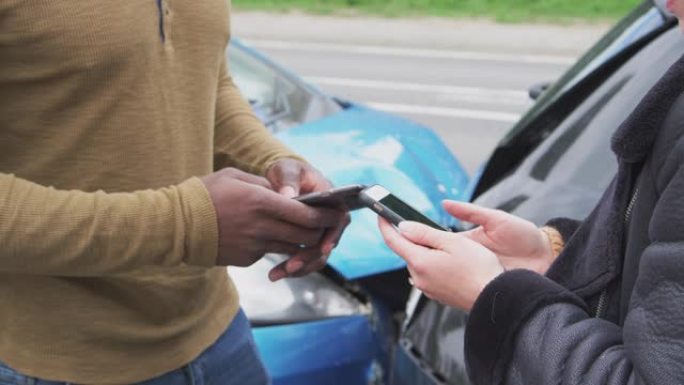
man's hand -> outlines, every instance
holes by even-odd
[[[320,244],[326,228],[332,228],[339,225],[341,214],[336,210],[309,207],[301,203],[283,196],[271,190],[271,185],[266,179],[234,169],[225,169],[202,178],[216,209],[219,231],[219,253],[216,265],[250,266],[268,252],[290,254],[300,254],[303,247],[313,247]]]
[[[509,270],[514,269],[528,269],[544,275],[556,257],[552,250],[549,238],[537,227],[533,223],[502,211],[485,208],[473,204],[451,201],[444,201],[444,207],[451,215],[461,220],[475,224],[480,226],[461,234],[482,245],[495,253],[504,267]]]
[[[345,229],[350,222],[350,217],[344,208],[340,208],[337,223],[327,229],[319,244],[301,250],[289,260],[275,267],[269,274],[270,280],[275,281],[287,277],[299,277],[320,269],[326,265],[328,257],[339,241]],[[286,158],[278,161],[267,170],[266,177],[274,189],[287,198],[293,198],[299,195],[320,191],[327,191],[333,186],[320,172],[304,162],[293,159]]]

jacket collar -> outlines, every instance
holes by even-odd
[[[674,63],[666,73],[645,96],[636,108],[619,127],[612,138],[612,149],[621,160],[630,163],[637,163],[643,161],[649,153],[654,143],[663,121],[675,100],[684,92],[684,56]]]

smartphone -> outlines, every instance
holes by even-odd
[[[327,191],[310,193],[296,197],[294,199],[311,206],[326,207],[345,207],[350,210],[354,210],[364,207],[364,205],[359,199],[359,193],[367,187],[365,185],[355,184],[331,189]]]
[[[439,230],[450,231],[446,227],[441,226],[406,203],[391,193],[385,187],[378,185],[374,185],[362,190],[359,194],[360,201],[366,206],[396,226],[401,222],[405,220],[419,222]]]

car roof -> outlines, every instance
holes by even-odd
[[[659,9],[666,17],[670,17],[674,18],[674,15],[669,12],[666,5],[667,4],[667,0],[651,0],[654,5],[659,8]]]

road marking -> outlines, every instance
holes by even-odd
[[[336,86],[358,88],[429,93],[442,94],[443,99],[455,100],[479,103],[490,103],[516,105],[527,105],[530,101],[527,92],[509,89],[493,89],[470,87],[439,85],[419,83],[374,80],[366,79],[355,79],[334,77],[306,76],[304,78],[309,81],[318,85]]]
[[[265,49],[290,50],[320,52],[332,52],[384,56],[396,56],[438,59],[468,60],[477,61],[511,62],[518,63],[560,65],[566,66],[572,64],[576,61],[575,57],[545,55],[517,54],[506,54],[465,51],[442,50],[415,48],[404,48],[380,46],[336,44],[328,43],[300,42],[260,39],[247,39],[248,43],[258,48]]]
[[[518,122],[520,115],[512,113],[505,113],[493,111],[462,109],[437,107],[376,102],[364,102],[367,106],[386,112],[434,116],[461,118],[511,123]]]

